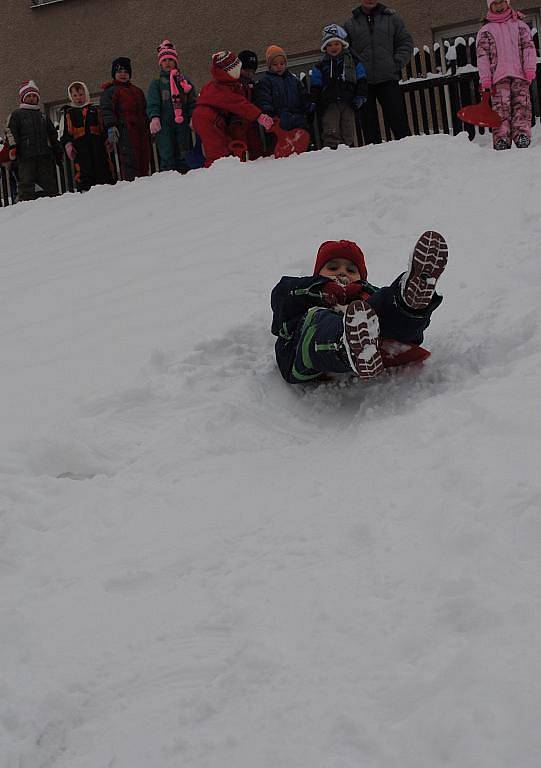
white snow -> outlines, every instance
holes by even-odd
[[[541,644],[540,386],[541,146],[538,133],[530,150],[493,153],[486,138],[471,145],[465,135],[413,138],[389,145],[242,164],[230,159],[182,178],[173,173],[119,186],[0,210],[1,374],[0,405],[0,766],[8,768],[540,768]],[[449,267],[440,282],[445,299],[425,339],[432,356],[423,366],[395,372],[370,382],[293,388],[283,383],[274,365],[268,294],[281,275],[310,274],[319,243],[330,238],[357,239],[366,254],[370,282],[383,285],[403,269],[416,238],[425,228],[444,232],[450,247]]]

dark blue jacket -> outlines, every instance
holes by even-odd
[[[353,107],[355,106],[355,100],[359,97],[366,99],[368,92],[368,88],[364,66],[352,52],[346,51],[345,55],[352,57],[355,68],[355,82],[346,81],[344,62],[344,53],[336,58],[326,54],[312,69],[310,81],[310,95],[323,112],[331,103],[344,102]]]
[[[300,333],[306,312],[312,307],[317,306],[325,307],[322,291],[326,283],[333,281],[329,278],[316,275],[308,277],[294,277],[284,276],[274,288],[271,295],[271,306],[273,314],[271,332],[278,337],[275,346],[276,359],[283,377],[288,381],[293,367]],[[379,289],[362,280],[357,282],[362,284],[367,294],[372,294]]]
[[[285,130],[290,130],[296,128],[307,128],[307,118],[313,109],[311,100],[305,88],[298,78],[287,70],[282,76],[268,71],[256,86],[254,100],[257,105],[263,112],[280,120],[280,127]]]

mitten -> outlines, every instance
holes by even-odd
[[[9,158],[12,162],[13,161],[16,159],[17,153],[16,147],[14,147],[9,150]]]
[[[536,77],[536,71],[534,70],[526,70],[525,73],[526,78],[530,84]]]
[[[267,132],[273,127],[274,123],[273,118],[266,114],[261,113],[257,120],[258,124],[262,126]]]
[[[74,161],[77,155],[77,151],[72,142],[68,142],[65,146],[65,148],[66,154],[71,161]]]
[[[344,289],[345,290],[346,302],[344,302],[348,304],[355,300],[363,298],[365,291],[363,285],[354,282],[347,285]]]
[[[359,109],[360,108],[366,103],[366,97],[361,95],[357,95],[354,100],[354,104],[355,108]]]
[[[120,133],[118,127],[114,126],[108,129],[108,140],[113,144],[119,143],[118,142],[120,137]]]
[[[338,305],[342,306],[347,304],[346,293],[346,288],[338,283],[331,280],[323,286],[321,293],[324,304],[329,307],[333,307]]]
[[[161,123],[161,121],[159,117],[153,117],[150,122],[150,132],[153,136],[160,132],[162,128]]]

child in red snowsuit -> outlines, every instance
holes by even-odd
[[[104,84],[100,104],[109,142],[117,145],[120,162],[122,180],[133,181],[136,177],[149,176],[150,150],[150,138],[145,96],[142,90],[131,83],[132,70],[130,58],[119,57],[112,63],[112,81]]]
[[[230,144],[233,138],[229,131],[229,119],[234,115],[252,122],[256,121],[268,131],[273,125],[273,120],[247,99],[243,87],[239,81],[242,65],[237,56],[230,52],[221,51],[213,55],[211,72],[213,79],[203,87],[197,101],[192,120],[193,127],[201,140],[205,157],[205,167],[209,167],[215,160],[232,154]]]

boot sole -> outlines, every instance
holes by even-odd
[[[413,250],[409,271],[404,291],[404,299],[407,305],[413,309],[419,309],[426,308],[432,300],[435,290],[437,281],[445,269],[448,258],[448,246],[443,236],[436,231],[426,231],[419,238]]]
[[[351,367],[359,377],[365,379],[372,378],[380,374],[384,369],[382,358],[378,349],[379,331],[379,323],[376,313],[367,302],[359,300],[349,304],[344,316],[344,332],[343,341]]]

